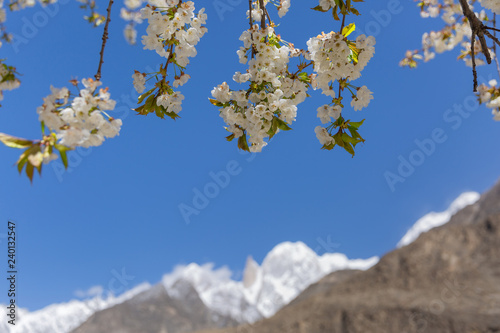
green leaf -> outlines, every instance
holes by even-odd
[[[310,77],[309,76],[306,72],[301,72],[298,76],[300,80],[301,81],[306,83],[310,83],[311,81]]]
[[[21,155],[16,163],[19,173],[21,173],[25,164],[27,163],[29,154],[31,149],[32,148],[27,148]]]
[[[30,180],[31,184],[33,180],[34,167],[31,163],[27,163],[26,168],[26,174]]]
[[[356,27],[355,24],[356,23],[352,23],[342,29],[342,35],[345,37],[349,36],[352,32],[354,32]]]
[[[349,143],[353,144],[357,144],[359,142],[354,138],[353,138],[346,133],[342,133],[341,137],[343,141]]]
[[[361,14],[356,9],[351,7],[350,12],[358,16]]]
[[[40,163],[37,167],[36,165],[36,169],[37,169],[40,176],[41,176],[42,169],[43,163]]]
[[[33,142],[33,141],[8,135],[3,133],[0,133],[0,141],[3,143],[7,146],[13,148],[24,148],[32,146]]]
[[[325,10],[319,5],[313,8],[310,9],[318,11],[322,12],[326,12],[329,10]]]
[[[144,99],[152,93],[156,88],[157,87],[155,87],[151,89],[145,93],[141,94],[138,98],[138,104],[142,103]]]
[[[58,150],[61,157],[61,159],[66,170],[68,167],[68,162],[67,153],[65,152],[70,151],[74,149],[61,144],[55,144],[54,147],[57,151]]]
[[[228,141],[232,141],[235,137],[235,134],[234,133],[226,137],[227,142]]]
[[[215,106],[220,107],[224,106],[222,105],[224,104],[219,101],[215,99],[209,98],[210,103],[214,105]]]
[[[320,149],[331,150],[335,147],[335,145],[337,144],[333,143],[328,144],[330,145],[322,145],[324,146]]]
[[[164,119],[164,114],[166,114],[166,109],[165,111],[163,106],[156,105],[155,103],[154,107],[155,113],[159,118]]]
[[[273,122],[275,118],[279,129],[285,131],[292,130],[292,128],[288,126],[288,124],[284,121],[276,117],[274,117]]]
[[[350,143],[346,142],[344,146],[344,149],[352,155],[353,158],[355,154],[354,149],[351,145]]]
[[[337,12],[338,8],[337,4],[333,9],[332,12],[332,14],[335,20],[340,21],[340,19]]]
[[[269,135],[269,139],[273,139],[271,138],[275,135],[278,128],[278,123],[276,119],[278,118],[274,117],[273,118],[271,124],[271,126],[267,133]]]
[[[249,148],[247,140],[246,133],[243,134],[243,135],[238,138],[238,148],[245,151],[250,151]]]
[[[364,118],[362,121],[358,122],[349,122],[349,125],[355,128],[355,129],[359,129],[359,128],[363,123],[365,120]]]
[[[165,112],[166,115],[172,119],[175,120],[178,118],[182,118],[179,115],[174,112]]]
[[[341,147],[344,147],[344,142],[342,138],[342,131],[340,130],[334,135],[333,136],[334,140],[335,138],[335,143]]]

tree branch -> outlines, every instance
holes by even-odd
[[[111,8],[113,3],[113,0],[109,0],[109,4],[107,10],[107,17],[106,21],[102,38],[102,44],[100,53],[100,57],[98,69],[96,74],[95,77],[97,81],[100,81],[101,77],[101,70],[103,62],[104,51],[108,37],[108,29],[109,23],[111,20],[110,16],[111,12]]]
[[[250,29],[254,28],[253,27],[252,8],[253,10],[252,5],[252,1],[254,0],[249,0],[249,17]]]
[[[500,32],[500,29],[494,28],[496,27],[491,27],[485,26],[486,29],[490,29],[491,30]],[[497,15],[495,14],[494,14],[495,16]],[[495,18],[494,21],[495,23]]]
[[[471,51],[473,62],[474,86],[473,92],[477,92],[477,79],[476,66],[474,57],[475,53],[474,48],[475,37],[477,36],[481,45],[482,52],[485,56],[487,63],[491,64],[492,59],[486,43],[485,34],[494,40],[499,41],[486,30],[488,29],[482,22],[475,14],[470,7],[466,0],[459,0],[461,5],[464,16],[468,19],[471,29],[472,33],[471,46]]]
[[[477,74],[475,58],[475,41],[476,35],[474,30],[472,31],[471,42],[471,56],[472,60],[473,76],[473,91],[476,92],[477,92],[477,88],[478,84],[477,79]]]
[[[265,18],[266,18],[265,14],[264,0],[259,0],[259,8],[260,8],[262,12],[261,17],[261,29],[264,30],[265,30],[266,27],[265,22]]]
[[[500,77],[500,63],[498,59],[497,50],[496,45],[497,47],[496,43],[493,43],[493,50],[495,54],[495,60],[497,68],[497,71],[499,75],[499,79]],[[494,30],[494,35],[496,38],[496,31],[498,31],[498,29],[496,29],[496,22],[497,24],[496,18],[496,14],[494,14],[493,22]]]
[[[253,0],[249,0],[249,15],[250,33],[252,42],[251,47],[251,57],[252,59],[255,57],[256,51],[253,39],[253,32],[252,34],[253,26],[253,19],[252,15],[253,5],[252,7]]]

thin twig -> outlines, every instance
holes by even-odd
[[[260,23],[262,31],[263,30],[265,30],[266,26],[266,20],[265,11],[264,0],[259,0],[259,7],[261,11],[261,23]]]
[[[473,69],[474,81],[474,86],[473,91],[476,92],[477,90],[477,74],[475,60],[474,45],[476,36],[477,36],[481,45],[481,50],[485,57],[488,64],[491,64],[492,59],[489,51],[485,37],[485,34],[492,39],[497,40],[487,30],[487,29],[479,18],[475,14],[470,7],[466,0],[459,0],[461,5],[464,16],[468,19],[472,33],[471,44],[471,53]]]
[[[493,43],[493,50],[495,54],[495,60],[497,68],[497,71],[499,75],[499,79],[500,77],[500,64],[497,53],[497,47],[496,43]],[[496,37],[496,31],[498,31],[498,29],[496,29],[496,15],[494,12],[493,25],[495,28],[494,33],[494,37]]]
[[[251,58],[253,59],[255,56],[256,51],[255,48],[253,41],[253,24],[252,9],[253,11],[252,4],[253,0],[249,0],[249,15],[250,33],[252,42],[251,47]]]
[[[346,16],[344,13],[343,16],[340,30],[339,34],[341,34],[343,29],[345,25],[345,20]],[[341,94],[342,88],[340,82],[339,83],[339,91],[338,96],[339,100],[341,98]]]
[[[345,20],[346,16],[347,15],[343,14],[343,17],[340,30],[339,33],[340,34],[341,34],[343,29],[345,25]]]
[[[477,88],[478,84],[477,79],[477,74],[475,58],[475,41],[476,35],[474,30],[472,31],[471,42],[471,56],[472,60],[473,76],[473,91],[476,92],[477,92]]]
[[[495,43],[499,45],[500,45],[500,41],[493,35],[491,35],[491,33],[486,30],[483,32],[490,38],[494,41],[494,45]]]
[[[499,31],[500,33],[500,29],[499,29],[492,27],[485,26],[486,29],[494,30],[495,31]]]
[[[249,0],[249,19],[250,29],[254,28],[253,27],[252,8],[253,10],[252,5],[252,1],[254,0]]]
[[[264,8],[266,16],[267,16],[269,23],[269,25],[272,25],[272,21],[267,9],[268,8]]]
[[[106,21],[102,38],[102,44],[100,53],[100,57],[98,69],[96,74],[95,77],[97,81],[100,81],[101,77],[101,70],[103,62],[104,51],[108,37],[108,29],[109,23],[111,20],[110,16],[111,14],[111,9],[113,2],[113,0],[109,0],[109,4],[107,10],[107,17]]]

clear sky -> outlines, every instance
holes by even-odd
[[[123,269],[133,278],[125,288],[147,281],[154,283],[178,264],[214,262],[217,266],[227,265],[238,274],[243,269],[246,257],[251,254],[259,263],[272,247],[283,241],[302,241],[318,252],[343,252],[351,258],[364,258],[389,252],[414,222],[428,212],[444,210],[462,191],[486,191],[499,177],[500,123],[493,121],[489,109],[474,102],[471,71],[451,52],[415,70],[402,69],[397,65],[407,49],[419,48],[422,33],[441,24],[440,20],[421,20],[415,3],[409,0],[371,1],[358,5],[362,16],[355,18],[359,28],[377,37],[376,53],[358,82],[372,90],[375,98],[367,109],[355,113],[347,108],[346,114],[357,120],[366,119],[361,132],[367,143],[359,145],[354,159],[343,150],[323,151],[313,130],[321,122],[316,116],[317,107],[328,102],[326,96],[312,91],[312,97],[299,106],[298,116],[292,131],[279,133],[260,155],[238,153],[235,142],[228,143],[218,109],[207,102],[213,87],[225,81],[236,88],[232,73],[246,69],[238,61],[239,35],[249,25],[245,18],[247,1],[196,1],[197,7],[205,6],[208,17],[208,33],[198,45],[198,56],[191,61],[188,71],[192,78],[181,90],[186,97],[178,121],[139,116],[129,110],[137,96],[132,87],[132,70],[147,71],[163,61],[155,52],[127,45],[123,37],[124,22],[118,17],[120,2],[115,4],[103,71],[103,81],[118,104],[114,114],[124,122],[120,136],[106,141],[101,147],[70,153],[70,169],[63,173],[60,161],[46,166],[41,179],[36,175],[33,185],[12,166],[21,152],[0,145],[0,236],[7,232],[7,219],[18,222],[19,305],[34,310],[55,302],[69,301],[76,291],[98,285],[107,287],[114,273]],[[67,86],[71,78],[93,77],[97,68],[102,28],[93,29],[85,22],[76,2],[67,0],[51,8],[50,14],[37,7],[8,15],[7,28],[20,38],[17,44],[0,48],[3,56],[23,74],[21,88],[6,93],[0,113],[0,131],[26,138],[39,138],[40,129],[35,109],[49,93],[51,84],[57,87]],[[340,28],[329,15],[309,10],[316,2],[292,0],[292,8],[276,31],[302,48],[309,37]],[[233,171],[228,183],[186,222],[179,210],[181,204],[192,206],[196,191],[202,191],[213,182],[212,175],[228,169]],[[411,170],[402,170],[404,181],[389,185],[384,175],[389,172],[397,175],[401,160],[411,158],[419,164]],[[231,10],[218,13],[215,4],[225,2]],[[494,67],[481,68],[480,75],[495,75]],[[417,145],[416,140],[427,143],[428,155]],[[6,246],[3,238],[0,253],[6,263]],[[389,2],[393,13],[382,17],[376,14],[388,10]],[[454,105],[461,107],[465,112],[453,113]],[[4,292],[0,291],[0,304],[6,301]],[[329,239],[335,246],[321,247]],[[97,1],[103,10],[105,2]]]

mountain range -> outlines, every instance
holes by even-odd
[[[34,312],[22,310],[19,316],[19,323],[14,331],[4,323],[0,323],[0,331],[11,333],[70,333],[131,332],[152,333],[165,332],[172,333],[246,325],[256,332],[267,332],[265,327],[271,327],[269,331],[277,331],[275,324],[283,316],[297,319],[298,330],[287,328],[290,332],[307,332],[301,327],[311,320],[299,321],[308,311],[302,307],[306,304],[315,310],[321,304],[328,304],[330,291],[340,288],[344,292],[332,298],[338,308],[346,300],[357,309],[356,293],[350,294],[353,289],[359,293],[368,287],[377,289],[381,297],[384,287],[373,282],[384,281],[397,293],[398,282],[391,281],[395,272],[403,275],[404,262],[413,263],[413,252],[406,250],[429,236],[424,235],[415,241],[420,234],[438,226],[459,225],[455,228],[463,228],[462,219],[456,217],[465,216],[469,219],[479,220],[495,211],[500,195],[496,199],[491,199],[493,190],[476,202],[480,195],[472,191],[465,193],[456,199],[445,212],[428,214],[416,222],[398,244],[398,249],[385,256],[379,264],[377,257],[351,260],[341,253],[327,253],[319,256],[302,242],[286,242],[279,244],[271,250],[260,265],[250,256],[247,260],[242,281],[233,280],[231,271],[226,267],[215,269],[213,264],[178,266],[155,285],[144,283],[117,297],[110,295],[105,296],[99,295],[83,301],[74,300],[64,304],[55,304]],[[391,302],[390,292],[383,297],[359,298],[369,303],[362,306],[376,308],[378,303]],[[343,311],[339,322],[357,322],[347,310]],[[419,276],[412,265],[404,279],[415,281]],[[409,258],[389,260],[393,253],[410,253]],[[417,282],[406,282],[402,284],[411,291]],[[421,312],[417,311],[414,317],[418,322]],[[474,217],[463,213],[474,210]],[[440,271],[439,267],[433,267],[436,274]],[[441,248],[433,250],[432,255],[439,252]],[[439,227],[427,234],[435,234]],[[347,328],[338,332],[352,332]],[[299,315],[292,309],[300,309]],[[328,322],[335,322],[333,316]],[[362,276],[372,276],[373,280]],[[392,269],[392,275],[386,271]],[[357,310],[352,310],[357,317]]]
[[[423,233],[413,242],[400,242],[400,247],[382,257],[378,263],[366,271],[345,271],[333,272],[308,288],[273,316],[253,324],[247,324],[234,329],[230,328],[214,331],[204,331],[204,333],[269,333],[274,332],[301,333],[485,333],[500,332],[500,182],[476,202],[456,211],[445,225],[439,217],[433,221],[442,225]],[[421,221],[409,235],[426,224]]]

